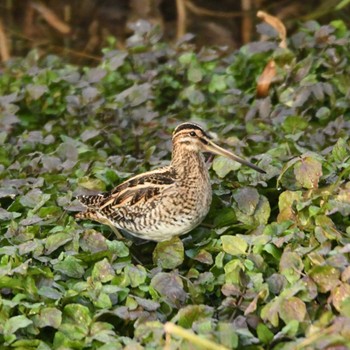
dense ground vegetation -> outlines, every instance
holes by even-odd
[[[170,321],[229,349],[345,349],[350,347],[350,273],[349,258],[350,236],[350,168],[349,145],[350,121],[350,33],[340,20],[323,27],[314,22],[305,23],[288,42],[288,49],[279,48],[275,32],[264,25],[258,29],[268,36],[267,41],[248,44],[233,54],[219,48],[196,51],[186,39],[173,46],[163,43],[159,31],[140,21],[134,35],[128,39],[128,51],[105,50],[103,62],[96,68],[80,68],[66,64],[54,55],[39,59],[35,50],[25,58],[10,61],[0,74],[0,334],[2,346],[20,349],[121,349],[162,348],[185,349],[197,346],[178,336],[164,337],[163,322]],[[108,190],[129,176],[163,164],[170,159],[170,133],[178,123],[186,120],[199,121],[225,146],[250,159],[266,170],[266,176],[219,157],[214,159],[211,171],[214,194],[212,209],[204,223],[188,235],[170,242],[141,244],[117,241],[109,228],[89,222],[75,222],[74,211],[78,210],[77,194]],[[276,64],[276,75],[267,97],[256,98],[256,80],[272,57]]]

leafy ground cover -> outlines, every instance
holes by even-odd
[[[103,62],[97,68],[82,68],[69,65],[52,56],[40,59],[35,51],[23,59],[11,60],[0,74],[0,167],[1,171],[0,204],[0,342],[4,348],[31,349],[162,349],[184,349],[203,348],[199,341],[208,339],[210,349],[347,349],[350,345],[350,221],[350,165],[349,150],[350,114],[350,33],[340,20],[324,27],[312,22],[304,24],[283,49],[279,47],[277,34],[265,25],[258,27],[268,40],[249,44],[232,54],[222,48],[195,50],[187,38],[172,46],[161,41],[161,33],[141,21],[128,41],[128,51],[105,50]],[[214,197],[211,211],[203,224],[188,235],[170,242],[140,244],[117,241],[109,228],[89,222],[78,222],[73,218],[78,205],[74,198],[77,194],[108,190],[129,176],[163,164],[170,159],[170,135],[174,127],[183,120],[201,121],[223,145],[249,158],[267,171],[266,176],[222,158],[215,158],[211,169]],[[271,58],[276,64],[276,73],[267,97],[256,98],[257,79]]]

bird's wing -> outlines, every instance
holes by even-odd
[[[117,208],[128,205],[128,206],[132,206],[141,201],[146,202],[159,195],[174,185],[176,180],[176,175],[174,170],[168,167],[165,167],[136,176],[124,182],[111,191],[108,196],[101,200],[99,204],[98,210],[102,210],[107,207]]]

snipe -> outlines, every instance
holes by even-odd
[[[208,213],[212,198],[212,191],[208,171],[202,153],[208,152],[224,156],[248,166],[260,172],[265,173],[262,169],[215,144],[199,125],[187,122],[180,125],[174,130],[172,140],[173,145],[172,158],[170,165],[132,177],[118,186],[108,193],[96,195],[78,197],[81,203],[87,207],[86,211],[78,213],[76,217],[80,219],[88,219],[109,225],[111,228],[125,230],[136,237],[157,242],[168,240],[175,236],[183,235],[199,225]]]

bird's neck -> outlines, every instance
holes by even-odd
[[[205,162],[204,157],[202,153],[180,147],[176,147],[176,144],[173,148],[171,165],[175,170],[179,177],[185,179],[189,177],[194,178],[192,177],[197,177],[208,176],[208,171]]]

